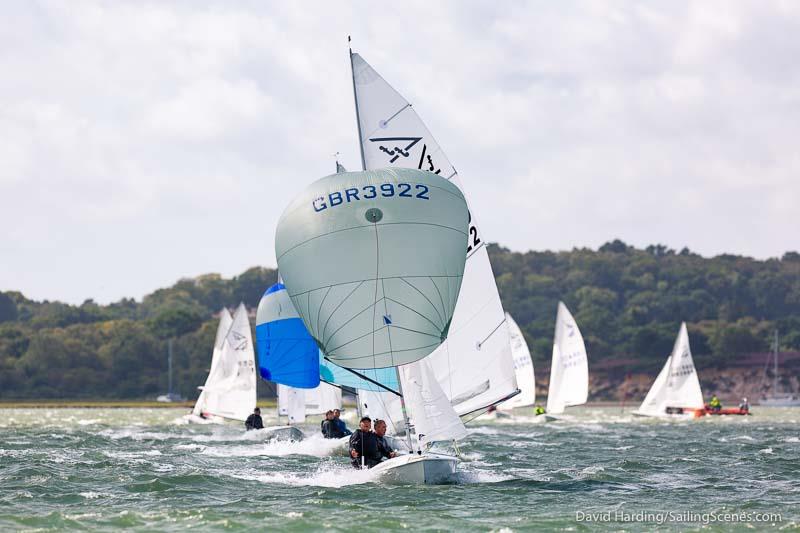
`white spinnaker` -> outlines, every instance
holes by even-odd
[[[210,414],[227,418],[244,421],[252,412],[256,405],[256,386],[255,357],[251,331],[247,311],[244,304],[240,304],[233,316],[232,324],[227,333],[222,344],[222,351],[217,365],[221,379],[217,381],[210,387],[203,389],[209,391],[208,410]]]
[[[200,388],[201,392],[195,405],[192,414],[197,416],[208,411],[208,405],[209,393],[204,389],[213,386],[214,382],[222,378],[216,375],[218,372],[219,360],[222,350],[223,343],[226,335],[232,324],[233,320],[231,315],[227,308],[223,308],[220,314],[220,320],[217,331],[213,348],[210,370],[204,385]]]
[[[404,401],[408,412],[409,422],[414,427],[420,449],[431,442],[457,440],[465,437],[467,433],[464,425],[442,389],[426,358],[415,363],[398,367],[404,396]]]
[[[498,409],[503,410],[509,410],[514,408],[531,406],[534,405],[536,399],[535,392],[535,380],[534,369],[529,348],[521,330],[510,314],[506,313],[506,319],[509,330],[510,342],[516,376],[517,385],[521,392],[516,396],[498,405]]]
[[[313,389],[305,389],[305,414],[310,415],[325,414],[328,410],[341,409],[342,405],[342,392],[340,388],[321,381],[319,386]]]
[[[292,425],[305,422],[306,412],[305,401],[306,403],[306,389],[290,387],[278,384],[277,390],[278,396],[278,410],[279,416],[288,416],[288,424]]]
[[[686,325],[682,322],[671,356],[671,363],[667,379],[666,400],[666,407],[674,407],[700,409],[704,408],[704,403],[697,373],[693,362]]]
[[[368,391],[359,389],[358,394],[359,405],[362,416],[368,416],[374,420],[379,419],[386,421],[387,425],[387,434],[396,435],[405,431],[401,398],[395,394],[387,392]]]
[[[546,409],[548,413],[558,414],[564,412],[565,407],[579,405],[586,403],[588,396],[588,368],[587,355],[582,335],[574,319],[564,304],[559,301],[555,330],[553,351],[547,405]]]
[[[427,358],[442,388],[458,414],[462,415],[485,408],[514,393],[517,389],[507,325],[485,245],[475,221],[475,216],[471,214],[468,239],[467,259],[461,288],[446,340]],[[351,54],[363,164],[367,170],[388,167],[412,168],[430,171],[446,178],[464,191],[457,173],[421,119],[406,100],[357,54]]]
[[[665,404],[667,379],[672,359],[670,355],[662,368],[639,408],[638,413],[650,416],[662,416],[666,414],[666,404]]]

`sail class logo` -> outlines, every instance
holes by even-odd
[[[378,143],[378,149],[389,157],[389,164],[395,164],[400,157],[409,158],[412,150],[423,138],[421,137],[380,137],[378,138],[369,138],[370,142]],[[421,170],[429,171],[440,175],[441,169],[434,161],[432,155],[428,153],[427,143],[423,143],[421,154],[417,162],[416,169]]]

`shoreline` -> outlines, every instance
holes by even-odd
[[[0,400],[0,409],[40,409],[65,408],[96,409],[155,408],[160,409],[171,408],[190,409],[194,407],[195,401],[177,402],[162,402],[146,400]],[[276,399],[258,400],[258,406],[262,408],[276,408]]]

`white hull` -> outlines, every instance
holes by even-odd
[[[267,440],[299,441],[304,440],[305,436],[301,430],[293,426],[284,425],[286,426],[271,426],[256,430],[251,430],[251,433],[257,434],[262,436]]]
[[[415,484],[444,484],[453,483],[459,459],[452,456],[427,453],[422,455],[408,454],[385,460],[370,470],[380,476],[381,481],[392,483]]]
[[[540,420],[544,422],[554,422],[560,420],[558,417],[552,415],[546,414],[542,414],[540,415],[534,415],[536,416],[536,420]]]
[[[181,419],[184,423],[193,424],[205,425],[214,424],[225,424],[225,419],[220,417],[214,416],[210,416],[205,418],[189,413],[191,414],[184,415]]]
[[[766,398],[759,401],[760,406],[787,407],[793,407],[800,406],[800,398],[785,397],[781,398]]]
[[[638,411],[633,411],[632,413],[634,416],[646,418],[653,418],[665,420],[685,420],[698,418],[693,413],[673,414],[662,414],[658,415],[650,414]]]

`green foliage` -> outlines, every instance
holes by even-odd
[[[701,363],[722,365],[744,354],[768,350],[773,328],[779,329],[782,349],[800,350],[800,253],[788,252],[780,259],[761,261],[732,255],[704,258],[684,248],[678,252],[659,244],[639,250],[616,239],[597,250],[577,249],[567,252],[513,252],[491,244],[488,249],[503,303],[521,327],[537,364],[549,365],[557,303],[564,300],[582,329],[592,361],[624,361],[625,371],[657,371],[671,349],[681,321],[687,321],[692,348]],[[277,271],[256,266],[229,280],[213,274],[183,280],[145,296],[141,303],[129,298],[104,306],[89,300],[78,306],[54,302],[29,300],[17,292],[0,293],[0,398],[150,398],[167,390],[167,339],[173,339],[174,382],[176,391],[194,399],[207,374],[220,309],[244,303],[253,310],[265,289],[277,280]]]

